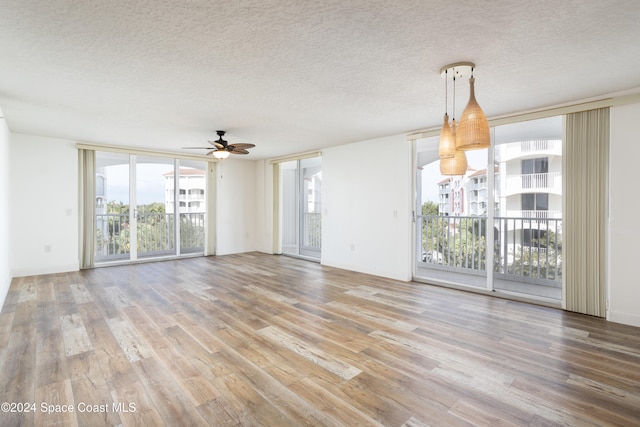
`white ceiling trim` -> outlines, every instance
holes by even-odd
[[[586,100],[581,102],[565,105],[507,115],[488,119],[490,127],[525,121],[545,118],[601,108],[631,104],[636,103],[640,103],[640,90],[636,91],[630,91],[631,93],[594,100]],[[441,128],[434,127],[427,129],[411,133],[407,135],[407,141],[413,141],[419,139],[431,137],[439,135]]]
[[[108,152],[132,155],[153,156],[167,158],[199,161],[211,163],[218,163],[220,160],[213,158],[191,155],[187,155],[169,151],[154,150],[150,149],[131,148],[122,146],[104,145],[85,143],[77,143],[75,148],[79,149]]]

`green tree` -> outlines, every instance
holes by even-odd
[[[508,273],[537,278],[560,281],[562,276],[562,245],[561,236],[548,229],[537,237],[531,239],[530,246],[523,246],[513,254],[513,261],[508,267]]]
[[[422,208],[421,206],[422,215],[438,215],[439,210],[438,206],[435,202],[431,201],[430,201],[423,203]]]

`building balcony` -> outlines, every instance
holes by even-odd
[[[516,194],[524,193],[543,192],[557,194],[562,194],[562,174],[559,172],[555,172],[551,173],[524,174],[512,175],[508,175],[505,184],[505,196],[510,196]]]
[[[205,196],[202,194],[197,194],[193,193],[195,194],[190,194],[188,195],[184,194],[180,194],[179,196],[179,200],[182,201],[201,201],[205,200]]]
[[[562,212],[558,211],[546,210],[508,210],[506,213],[506,217],[512,218],[523,219],[562,219]]]
[[[562,140],[530,140],[528,141],[523,141],[520,143],[513,143],[497,146],[496,159],[500,162],[507,162],[514,159],[530,157],[545,156],[562,156]]]

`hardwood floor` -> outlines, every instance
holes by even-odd
[[[0,425],[159,426],[215,425],[320,426],[640,426],[640,329],[611,323],[600,319],[522,303],[421,284],[400,282],[332,268],[286,257],[252,253],[103,268],[74,273],[15,278],[0,315],[0,371],[1,401]]]

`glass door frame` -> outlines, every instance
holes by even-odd
[[[502,123],[490,126],[492,145],[487,151],[486,165],[494,165],[499,161],[504,163],[498,176],[495,170],[491,174],[491,166],[476,166],[482,168],[487,167],[487,176],[486,214],[476,217],[486,222],[485,241],[485,251],[486,269],[458,271],[445,261],[442,266],[435,264],[425,264],[424,245],[428,253],[431,245],[426,245],[423,228],[428,217],[423,215],[422,205],[434,197],[427,197],[422,201],[423,184],[420,178],[422,167],[437,161],[437,144],[439,133],[435,131],[421,134],[413,138],[413,155],[415,196],[413,201],[414,213],[412,274],[414,280],[439,284],[447,286],[488,293],[499,292],[515,299],[531,300],[554,306],[562,306],[562,284],[554,274],[542,276],[539,270],[536,276],[521,278],[513,276],[513,272],[502,271],[502,267],[494,265],[507,249],[506,244],[500,254],[495,253],[503,242],[505,230],[500,231],[506,216],[517,214],[507,213],[507,209],[518,209],[509,207],[507,199],[513,190],[506,191],[506,177],[519,173],[507,167],[507,158],[518,159],[518,155],[512,152],[497,151],[496,140],[502,144],[517,142],[522,144],[522,154],[527,150],[527,156],[541,155],[536,150],[550,150],[545,156],[562,156],[562,150],[552,152],[552,147],[560,147],[562,140],[562,114],[558,114],[524,120],[514,120],[507,123]],[[536,248],[531,244],[532,254],[528,261],[524,258],[516,262],[520,264],[545,261],[537,250],[544,250],[543,243],[537,242]],[[540,290],[540,294],[532,293],[525,286],[546,286],[555,281],[555,285],[560,287],[560,296],[555,296],[559,290]],[[548,225],[538,225],[542,230],[550,224],[561,223],[562,219],[536,218],[529,221]],[[526,148],[525,142],[534,142],[539,140],[548,144],[548,148]],[[555,250],[555,263],[547,265],[550,271],[557,270],[557,260],[561,258],[561,251]],[[536,119],[549,119],[549,123],[541,123],[544,132],[537,134]],[[451,204],[438,192],[436,204],[441,203]],[[496,130],[501,129],[503,125],[515,125],[515,127],[505,127],[498,137]],[[431,140],[421,147],[419,141],[427,138]],[[448,229],[455,220],[447,220]],[[437,252],[429,258],[437,258],[441,255]],[[480,187],[467,187],[479,191]],[[471,192],[467,191],[467,197],[471,198]],[[500,159],[496,159],[496,153],[500,154]],[[503,207],[498,210],[497,202]],[[536,141],[528,141],[533,136]],[[510,150],[506,144],[504,149]],[[469,212],[477,212],[470,208]],[[542,191],[556,191],[551,189]]]
[[[212,205],[211,187],[214,174],[214,167],[204,159],[185,159],[145,153],[141,154],[115,151],[123,156],[121,164],[128,166],[128,204],[129,208],[128,217],[128,252],[119,256],[107,255],[97,256],[100,245],[96,244],[96,262],[97,266],[152,260],[171,259],[182,257],[208,255],[213,253],[213,233],[208,231],[208,225],[213,216],[209,212]],[[138,224],[139,220],[138,203],[138,162],[140,158],[164,160],[157,163],[171,165],[171,171],[166,173],[173,173],[173,205],[171,230],[169,236],[173,243],[169,253],[161,253],[148,256],[139,253],[138,236]],[[200,236],[202,251],[181,253],[181,224],[183,220],[193,220],[187,212],[184,219],[180,207],[180,185],[182,168],[181,159],[187,164],[193,160],[202,164],[202,182],[204,193],[200,195],[199,206],[204,206],[204,212],[195,227],[201,227]],[[103,154],[114,154],[108,150],[96,150],[96,156]],[[96,211],[95,222],[100,214]],[[197,169],[191,165],[184,168]],[[167,204],[165,187],[165,209]],[[98,173],[100,168],[96,168],[96,174]],[[128,161],[124,159],[128,156]]]
[[[278,236],[274,252],[315,261],[319,261],[321,257],[321,225],[322,221],[321,208],[321,177],[320,179],[320,191],[313,190],[314,194],[314,200],[308,200],[308,194],[302,194],[309,189],[305,184],[306,177],[303,172],[307,162],[317,163],[321,174],[322,164],[321,156],[312,156],[308,157],[295,158],[275,163],[274,174],[274,182],[278,191],[275,216],[277,220],[274,226]],[[311,245],[305,244],[305,237],[313,234],[314,240]],[[288,179],[284,178],[285,170],[292,171],[294,175]],[[287,234],[295,240],[295,244],[284,240]],[[320,229],[313,233],[306,228],[314,226]],[[309,212],[308,203],[314,203],[313,212]],[[314,220],[309,219],[312,213]],[[287,230],[286,221],[290,226]]]

